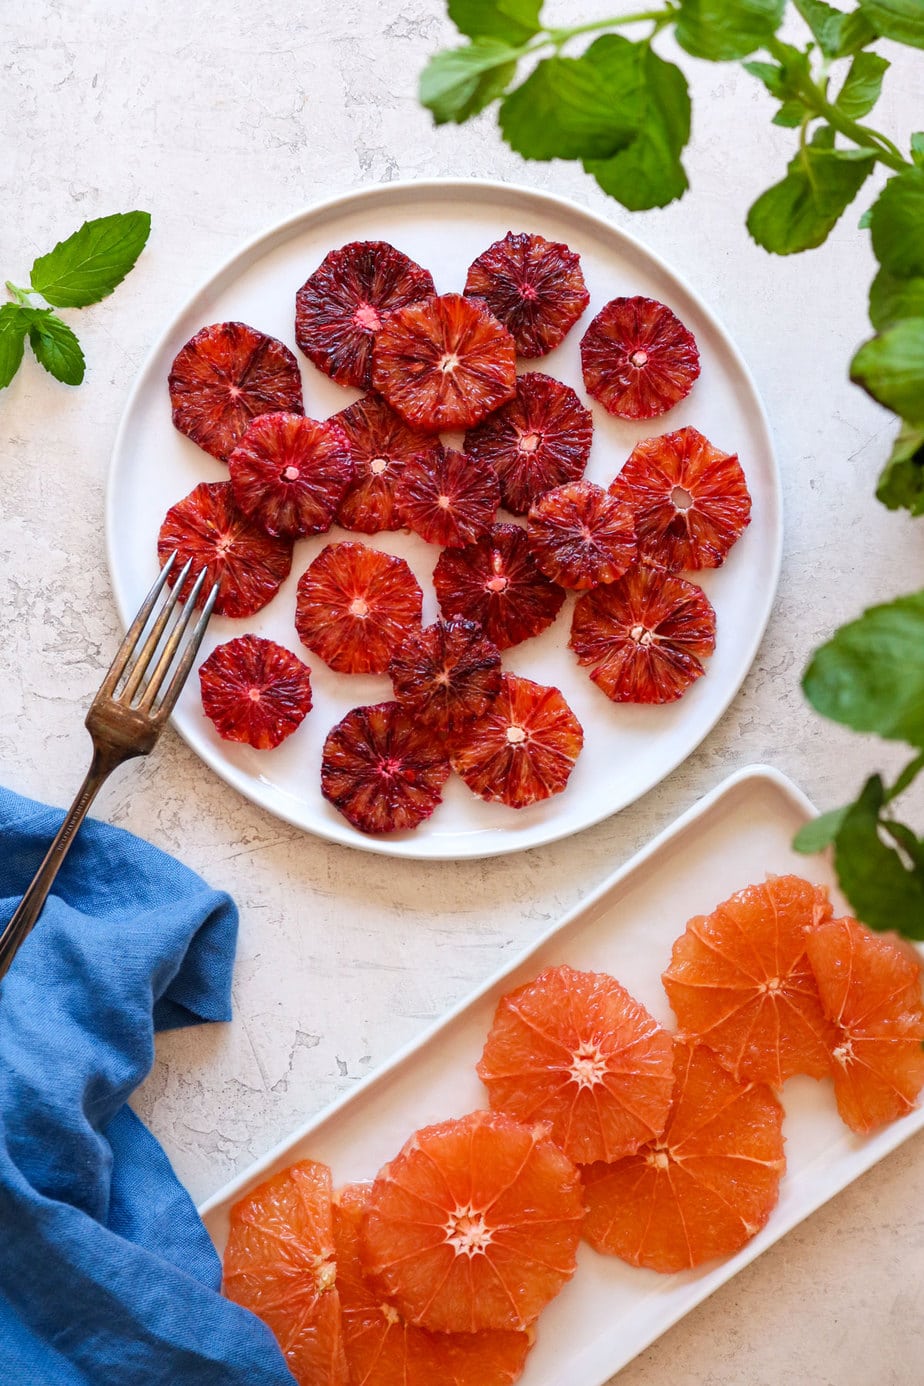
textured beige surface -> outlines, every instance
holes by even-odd
[[[0,134],[5,214],[0,221],[0,277],[22,282],[32,258],[87,217],[139,205],[153,211],[155,233],[141,266],[110,301],[74,315],[90,363],[85,387],[69,392],[29,361],[0,401],[0,619],[6,676],[0,683],[0,780],[21,791],[64,803],[81,776],[86,750],[81,714],[118,635],[104,562],[103,501],[108,453],[133,375],[169,316],[239,241],[314,199],[364,183],[446,174],[527,181],[600,209],[665,256],[718,311],[750,362],[776,430],[787,509],[786,555],[777,609],[750,678],[724,721],[670,781],[617,817],[574,839],[516,858],[453,866],[390,862],[312,840],[259,812],[210,775],[172,735],[153,761],[128,769],[103,796],[98,812],[181,856],[240,901],[242,922],[233,1025],[162,1037],[155,1069],[136,1100],[196,1198],[205,1196],[439,1016],[728,771],[753,759],[774,762],[826,806],[853,793],[867,767],[897,765],[897,756],[812,718],[797,680],[813,644],[863,605],[924,584],[920,527],[875,505],[870,494],[891,433],[886,416],[845,382],[846,357],[865,332],[865,292],[873,265],[853,209],[824,250],[774,261],[748,241],[742,221],[749,202],[782,171],[794,136],[768,125],[773,103],[741,69],[683,61],[693,88],[696,127],[687,163],[694,188],[679,205],[632,218],[568,165],[524,165],[501,144],[491,118],[437,132],[414,102],[414,76],[429,52],[451,36],[440,0],[301,0],[163,1],[149,8],[95,0],[28,3],[4,10]],[[917,1138],[802,1226],[620,1374],[620,1386],[822,1383],[910,1386],[921,1381],[924,1344],[924,1144]],[[904,138],[923,96],[919,66],[898,52],[879,124]],[[556,0],[549,13],[578,21],[607,7]]]

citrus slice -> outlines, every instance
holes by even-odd
[[[587,464],[593,436],[592,417],[571,387],[540,372],[530,372],[517,378],[515,397],[465,436],[465,452],[478,463],[494,467],[500,480],[502,504],[514,514],[526,514],[533,503],[548,490],[580,478]]]
[[[192,570],[181,591],[183,601],[188,597],[196,574],[204,568],[208,573],[197,600],[201,606],[212,586],[219,582],[219,592],[214,608],[216,614],[232,617],[247,617],[262,609],[275,595],[292,568],[292,541],[269,535],[241,512],[234,500],[230,482],[201,483],[185,498],[169,509],[159,532],[158,557],[162,566],[174,550],[178,556],[169,580],[172,586],[186,560],[192,560]]]
[[[580,267],[580,257],[563,243],[551,242],[537,234],[509,232],[477,257],[469,269],[465,285],[465,295],[480,299],[513,336],[519,356],[529,358],[542,357],[558,346],[583,313],[590,299]]]
[[[721,452],[693,427],[640,441],[610,487],[610,494],[625,502],[634,515],[641,558],[673,570],[695,570],[719,567],[750,521],[751,499],[738,457]]]
[[[406,1323],[391,1304],[383,1300],[363,1272],[360,1256],[361,1225],[367,1207],[370,1185],[348,1185],[339,1192],[334,1207],[334,1230],[337,1264],[337,1281],[342,1313],[344,1344],[352,1386],[511,1386],[521,1375],[532,1339],[528,1332],[504,1330],[454,1334],[432,1332]]]
[[[491,1106],[525,1123],[549,1121],[553,1140],[575,1163],[611,1162],[635,1152],[640,1145],[660,1136],[667,1120],[674,1081],[671,1037],[616,979],[602,973],[578,972],[565,965],[547,969],[532,981],[501,998],[477,1070],[489,1093]]]
[[[592,321],[581,342],[582,373],[588,393],[601,402],[609,413],[625,419],[647,419],[666,413],[689,393],[700,372],[699,354],[694,337],[670,309],[656,300],[638,296],[611,300]]]
[[[640,563],[630,568],[619,580],[584,593],[575,605],[569,644],[583,666],[595,665],[589,676],[613,702],[662,703],[677,700],[705,671],[700,659],[713,653],[715,642],[715,613],[704,592],[691,582]]]
[[[459,550],[445,550],[440,556],[433,573],[433,582],[442,615],[451,619],[461,618],[477,622],[498,648],[503,650],[537,634],[552,624],[564,601],[565,593],[541,572],[530,553],[526,531],[516,524],[498,524],[484,538]]]
[[[827,1075],[831,1028],[824,1016],[816,980],[808,959],[806,930],[832,914],[827,892],[797,876],[772,877],[762,884],[748,886],[717,906],[710,915],[693,917],[673,946],[671,962],[662,979],[681,1030],[708,1045],[737,1079],[765,1082],[777,1086],[796,1073],[819,1078]]]
[[[500,691],[502,681],[501,658],[496,646],[484,636],[480,626],[464,619],[447,622],[440,621],[419,631],[412,631],[403,641],[389,666],[396,698],[409,714],[424,725],[446,733],[456,732],[482,716]]]
[[[231,486],[238,506],[269,534],[293,538],[321,533],[329,529],[354,471],[348,441],[342,430],[332,421],[319,422],[296,414],[277,413],[264,415],[253,421],[228,459]]]
[[[405,463],[413,456],[435,453],[439,445],[437,439],[410,428],[382,399],[369,395],[337,414],[332,419],[347,436],[354,467],[354,478],[348,485],[338,511],[337,522],[344,528],[369,534],[400,529],[404,523],[395,502],[395,489]]]
[[[559,690],[513,675],[504,675],[500,692],[481,719],[460,731],[453,741],[451,760],[453,768],[476,795],[486,801],[498,801],[518,810],[564,791],[583,745],[583,729]]]
[[[527,530],[530,550],[540,569],[553,581],[568,589],[585,590],[602,583],[612,583],[627,570],[638,556],[633,516],[629,507],[591,482],[582,480],[552,489],[539,498],[529,511]]]
[[[500,501],[500,488],[494,468],[478,465],[465,454],[439,446],[438,450],[411,458],[405,465],[396,487],[396,502],[403,522],[427,542],[457,548],[475,541],[492,528]]]
[[[306,1159],[270,1178],[232,1207],[223,1268],[223,1294],[258,1315],[272,1331],[299,1386],[350,1386],[342,1335],[334,1253],[330,1171],[326,1166]]]
[[[480,302],[454,293],[427,299],[389,314],[375,340],[372,385],[410,426],[426,432],[469,428],[514,395],[516,350],[512,337]]]
[[[283,343],[240,322],[226,322],[202,328],[184,346],[173,361],[168,380],[174,427],[210,454],[225,462],[254,417],[271,412],[303,413],[301,378],[295,356]]]
[[[394,701],[354,708],[328,734],[322,751],[321,792],[356,829],[369,834],[413,829],[432,814],[441,799],[441,792],[451,769],[445,752],[434,734],[420,727]]]
[[[367,389],[371,386],[372,347],[386,314],[435,293],[432,275],[386,241],[355,241],[330,252],[296,295],[295,335],[299,347],[320,370],[338,383]]]
[[[807,934],[806,944],[809,961],[814,971],[825,1013],[836,1028],[831,1049],[831,1070],[838,1109],[845,1124],[861,1135],[907,1114],[915,1105],[924,1083],[924,1009],[921,996],[921,963],[910,947],[888,935],[873,934],[852,918],[825,920]]]
[[[581,1184],[575,1167],[547,1136],[547,1127],[528,1128],[502,1114],[480,1111],[418,1130],[374,1181],[363,1226],[361,1251],[364,1268],[408,1322],[440,1332],[477,1332],[488,1329],[525,1329],[573,1275],[583,1216]]]
[[[310,671],[294,654],[272,641],[251,635],[246,635],[217,647],[199,669],[203,709],[224,739],[248,744],[256,749],[274,749],[298,728],[312,705]]]
[[[667,1125],[661,1137],[614,1164],[597,1163],[583,1170],[587,1207],[584,1235],[596,1250],[663,1273],[688,1269],[738,1250],[764,1226],[777,1201],[784,1165],[781,1106],[767,1085],[738,1083],[707,1048],[678,1039],[674,1043],[675,1090]]]
[[[295,625],[301,642],[339,673],[384,673],[396,647],[410,630],[421,625],[422,591],[405,560],[353,542],[326,545],[298,581]]]

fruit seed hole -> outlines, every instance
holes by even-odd
[[[689,510],[694,505],[694,499],[690,492],[680,486],[675,486],[671,493],[671,501],[677,510],[683,512]]]

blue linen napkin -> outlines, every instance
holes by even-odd
[[[155,1139],[124,1102],[153,1064],[153,1030],[230,1018],[230,984],[237,929],[235,904],[173,859],[124,831],[88,821],[79,833],[38,923],[0,986],[0,1384],[11,1386],[292,1386],[293,1379],[271,1334],[254,1316],[219,1296],[220,1262],[193,1205]],[[0,924],[5,924],[59,826],[62,814],[0,788]]]

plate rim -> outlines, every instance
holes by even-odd
[[[466,835],[464,849],[421,849],[412,836],[396,840],[359,834],[346,823],[306,824],[282,803],[267,804],[259,789],[207,745],[194,744],[172,714],[170,724],[193,753],[227,785],[263,811],[307,833],[339,845],[387,857],[431,862],[483,860],[547,846],[593,827],[628,808],[672,776],[725,717],[752,668],[770,620],[777,597],[782,566],[784,531],[782,480],[774,438],[767,411],[751,369],[722,320],[686,279],[661,255],[633,234],[571,197],[517,183],[477,178],[429,178],[359,186],[317,201],[262,229],[235,249],[174,311],[144,358],[124,404],[106,470],[104,523],[106,562],[115,605],[124,629],[135,615],[120,587],[116,557],[115,483],[128,432],[129,421],[157,358],[175,332],[178,321],[235,274],[243,273],[257,257],[283,243],[311,222],[349,214],[379,200],[399,202],[437,192],[476,197],[482,201],[513,197],[549,204],[563,216],[578,214],[629,251],[642,254],[696,303],[748,384],[756,411],[755,421],[770,463],[774,507],[771,562],[757,622],[744,646],[741,673],[704,726],[696,741],[671,759],[657,779],[619,808],[605,808],[577,826],[562,825],[560,819],[550,818],[528,843],[497,832],[484,841]]]

